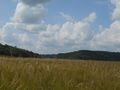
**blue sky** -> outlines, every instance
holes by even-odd
[[[2,24],[2,25],[9,21],[11,16],[12,16],[14,12],[16,7],[16,3],[11,0],[3,0],[1,1],[0,2],[0,13],[1,11],[0,18],[0,24]]]
[[[119,26],[120,22],[120,6],[119,8],[120,1],[118,0],[33,0],[35,1],[29,0],[18,0],[20,1],[14,0],[1,0],[0,3],[0,31],[1,29],[0,36],[0,41],[1,43],[6,44],[6,43],[11,45],[16,46],[30,50],[40,53],[55,53],[72,51],[82,49],[99,50],[116,51],[120,51],[119,47],[120,43],[120,34],[120,30]],[[33,47],[35,48],[30,48]]]
[[[106,26],[109,26],[111,20],[110,19],[111,16],[110,15],[112,10],[110,4],[111,3],[107,0],[106,1],[102,0],[70,0],[72,1],[68,0],[52,0],[52,1],[46,4],[45,6],[47,9],[47,13],[45,18],[46,22],[55,24],[56,23],[62,23],[63,21],[63,19],[59,16],[59,12],[65,12],[65,13],[70,15],[74,17],[79,20],[85,17],[86,16],[91,12],[96,12],[97,14],[97,19],[96,21],[97,25],[100,24],[98,25],[102,24]],[[13,0],[3,0],[5,1],[0,1],[0,11],[2,12],[0,16],[0,24],[4,24],[10,20],[10,19],[14,13],[15,9],[16,9],[17,1]]]
[[[57,21],[56,19],[57,18],[58,19],[59,18],[60,20],[59,15],[58,17],[59,12],[64,12],[76,18],[77,19],[81,19],[88,15],[88,14],[92,12],[96,12],[97,13],[97,17],[98,17],[96,21],[99,24],[103,24],[107,26],[108,26],[109,22],[110,24],[110,19],[111,15],[110,17],[111,11],[110,2],[107,0],[106,1],[102,0],[103,1],[99,0],[52,0],[54,1],[50,1],[52,2],[46,5],[47,7],[48,5],[48,14],[46,18],[48,19],[48,22],[57,23],[55,22]],[[56,14],[56,17],[55,19],[56,21],[54,21],[51,20],[52,18],[53,20]]]

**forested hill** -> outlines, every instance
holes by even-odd
[[[112,61],[120,61],[120,53],[118,52],[114,52],[100,51],[96,51],[82,50],[78,50],[80,51],[76,51],[67,53],[62,53],[54,55],[44,55],[44,57],[54,58],[65,59],[74,59],[89,60],[97,60]]]
[[[6,56],[19,57],[41,57],[39,54],[31,52],[31,51],[26,50],[15,47],[8,45],[4,45],[0,44],[0,56]]]
[[[35,53],[34,52],[22,49],[8,45],[4,45],[0,44],[0,56],[5,56],[20,57],[30,57],[45,58],[50,58],[65,59],[73,59],[88,60],[99,60],[114,61],[120,61],[120,53],[118,52],[113,52],[101,51],[97,51],[81,50],[67,53],[63,53],[50,55],[42,55]]]

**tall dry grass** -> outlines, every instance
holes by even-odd
[[[52,60],[48,59],[44,60],[40,59],[28,58],[24,59],[25,58],[14,58],[4,57],[0,57],[0,90],[120,90],[120,62],[109,62],[85,61],[80,60],[82,61],[60,60]]]

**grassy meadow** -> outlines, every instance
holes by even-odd
[[[85,61],[79,60],[81,61],[75,60],[76,61],[68,60],[56,60],[44,59],[26,58],[27,59],[21,58],[16,58],[4,57],[0,57],[0,90],[120,90],[120,62],[114,62],[94,61]]]

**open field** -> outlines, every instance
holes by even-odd
[[[120,90],[120,62],[113,62],[93,61],[82,61],[60,60],[52,60],[50,61],[49,59],[44,60],[28,58],[25,59],[21,58],[14,58],[0,57],[0,90]]]

